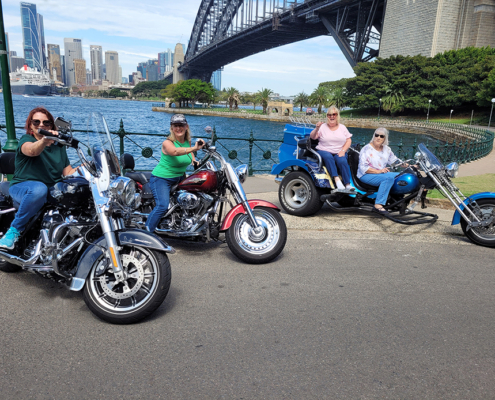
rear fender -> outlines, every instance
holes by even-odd
[[[135,229],[129,229],[116,232],[117,236],[117,241],[119,246],[130,245],[143,247],[172,254],[176,251],[160,238],[147,231]],[[75,291],[80,291],[84,286],[84,284],[94,264],[103,254],[106,249],[106,241],[104,237],[101,237],[88,247],[79,260],[77,267],[77,271],[71,282],[70,290]]]
[[[244,204],[240,203],[229,211],[224,220],[220,229],[221,232],[228,230],[230,227],[234,218],[239,214],[244,214],[245,210],[243,205]],[[276,209],[277,211],[281,210],[274,204],[264,200],[249,200],[248,203],[252,210],[253,209],[259,207],[264,207]]]
[[[468,197],[459,207],[462,210],[464,210],[466,205],[469,204],[471,200],[477,200],[483,198],[491,198],[495,199],[495,193],[493,192],[481,192]],[[460,223],[462,217],[458,210],[456,210],[453,217],[452,221],[452,225],[455,225]]]
[[[288,169],[294,167],[299,167],[308,170],[308,169],[306,165],[306,161],[297,159],[290,159],[292,160],[287,160],[273,166],[270,174],[277,175],[281,173],[286,169]]]

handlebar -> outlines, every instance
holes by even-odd
[[[77,148],[79,143],[79,141],[71,136],[71,135],[64,134],[62,133],[58,133],[58,135],[54,135],[52,132],[42,129],[38,129],[40,134],[50,138],[54,138],[57,142],[63,141],[67,143],[63,143],[61,144],[66,144],[70,146],[70,147]],[[56,139],[60,139],[60,140],[56,140]]]

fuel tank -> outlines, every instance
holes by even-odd
[[[390,191],[391,194],[409,194],[419,189],[419,180],[416,174],[411,170],[406,169],[396,177],[393,185]]]
[[[53,199],[52,201],[61,206],[68,208],[73,208],[87,205],[90,199],[91,193],[88,181],[80,177],[66,178],[62,181],[57,183],[52,187],[50,189],[50,194]]]
[[[190,192],[200,192],[209,193],[217,190],[218,180],[216,173],[212,171],[198,171],[180,182],[178,186],[177,190],[184,190]]]

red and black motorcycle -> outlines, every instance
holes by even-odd
[[[242,261],[250,263],[266,263],[276,258],[284,249],[287,237],[287,228],[277,206],[264,200],[248,200],[242,185],[248,174],[248,165],[241,165],[234,169],[217,150],[210,139],[202,149],[206,154],[194,172],[171,189],[169,210],[161,220],[155,233],[161,236],[205,241],[220,240],[220,233],[225,233],[225,239],[231,251]],[[150,173],[136,172],[126,172],[126,176],[136,181],[141,194],[142,204],[134,215],[131,223],[143,228],[147,217],[155,205],[149,185]],[[134,160],[130,154],[124,154],[121,159],[123,169],[133,170]],[[212,128],[205,129],[209,134]],[[218,161],[219,167],[215,165],[214,161]]]

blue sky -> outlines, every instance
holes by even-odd
[[[112,50],[119,52],[119,62],[122,67],[124,77],[136,70],[137,64],[150,58],[157,58],[157,53],[169,48],[173,51],[177,42],[187,44],[201,0],[167,0],[154,2],[123,0],[40,0],[31,2],[36,4],[38,12],[44,16],[45,42],[60,45],[63,54],[63,38],[69,37],[82,39],[84,56],[89,66],[89,45],[102,45],[103,51]],[[284,46],[255,55],[225,66],[222,75],[222,87],[235,86],[238,90],[254,92],[267,87],[283,95],[293,95],[303,91],[310,94],[321,82],[355,76],[353,71],[333,39],[329,36],[320,37]],[[20,9],[20,2],[15,0],[2,0],[5,29],[9,36],[10,48],[23,57]]]

